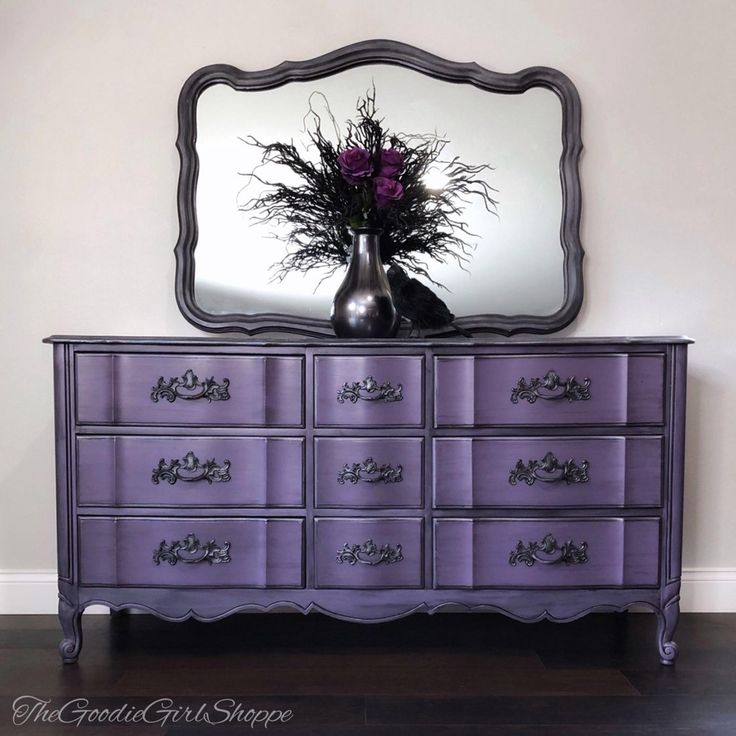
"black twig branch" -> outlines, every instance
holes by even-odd
[[[382,228],[381,257],[385,264],[396,263],[438,285],[429,275],[427,259],[443,263],[454,260],[462,269],[470,259],[478,236],[469,231],[463,217],[466,207],[474,200],[480,201],[487,211],[496,214],[495,190],[485,178],[493,169],[487,164],[466,164],[457,157],[446,159],[442,156],[449,142],[435,133],[421,134],[391,133],[378,115],[375,87],[356,102],[357,119],[347,121],[343,136],[324,94],[311,93],[303,123],[312,160],[301,154],[294,143],[265,143],[251,136],[241,139],[261,151],[261,162],[247,177],[263,185],[264,191],[239,206],[257,222],[285,226],[285,234],[276,236],[287,243],[287,254],[273,266],[275,279],[283,280],[288,273],[325,269],[329,275],[348,262],[351,242],[350,223],[363,218],[361,197],[355,195],[358,187],[348,184],[341,174],[338,158],[342,152],[353,147],[364,148],[377,158],[386,147],[402,153],[403,165],[398,180],[403,187],[403,197],[391,207],[377,211],[377,221],[370,223]],[[266,179],[259,171],[267,165],[284,166],[299,178],[296,185]],[[314,108],[313,99],[318,96],[323,99],[329,124],[334,131],[334,142],[324,131],[323,118]],[[441,173],[446,183],[439,189],[428,188],[426,178],[433,172]]]

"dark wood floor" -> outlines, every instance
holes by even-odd
[[[495,615],[420,615],[378,626],[354,625],[317,616],[281,615],[240,615],[215,624],[169,624],[144,615],[84,616],[85,644],[79,664],[62,666],[55,650],[60,634],[52,616],[0,616],[0,734],[149,734],[176,735],[264,732],[262,728],[207,726],[62,726],[50,724],[12,726],[12,703],[20,694],[49,698],[56,707],[71,698],[85,697],[93,707],[138,706],[162,696],[173,697],[176,706],[196,706],[228,696],[257,709],[292,709],[291,723],[271,726],[265,733],[323,736],[381,736],[412,733],[433,736],[494,734],[505,735],[593,736],[659,734],[736,736],[736,615],[683,615],[677,634],[681,655],[675,668],[660,667],[655,648],[655,618],[648,614],[594,615],[569,624],[520,624]]]

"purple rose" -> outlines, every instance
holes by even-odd
[[[370,154],[366,149],[358,147],[345,149],[338,157],[338,164],[342,175],[346,182],[352,185],[358,185],[371,176],[373,168]]]
[[[404,194],[404,189],[400,182],[383,176],[379,176],[374,179],[374,192],[377,208],[386,208],[401,200]]]
[[[403,166],[403,156],[401,152],[393,148],[388,149],[382,149],[380,157],[380,170],[379,175],[382,177],[394,178],[399,174]]]

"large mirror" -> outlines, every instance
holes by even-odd
[[[580,193],[577,165],[580,149],[580,105],[574,86],[562,73],[541,66],[512,74],[493,73],[476,65],[450,62],[390,40],[360,43],[307,62],[287,62],[267,71],[246,72],[224,65],[209,66],[193,74],[182,89],[179,105],[179,147],[182,163],[179,191],[180,238],[177,247],[177,298],[184,315],[199,328],[218,331],[284,331],[310,335],[331,335],[328,310],[346,269],[332,265],[300,272],[283,268],[293,247],[288,241],[289,224],[267,219],[256,205],[276,182],[290,183],[295,175],[284,166],[263,162],[263,143],[292,143],[306,160],[317,156],[310,133],[319,124],[325,137],[339,140],[361,101],[372,95],[381,123],[393,132],[418,139],[432,137],[443,141],[442,155],[425,176],[427,186],[441,189],[447,179],[441,162],[460,161],[476,167],[496,205],[480,197],[469,197],[460,210],[467,249],[462,258],[422,259],[425,273],[410,273],[432,288],[456,316],[455,325],[472,333],[549,332],[560,329],[575,318],[582,301],[582,249],[579,241]],[[457,334],[455,326],[430,334]]]

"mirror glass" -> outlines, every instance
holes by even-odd
[[[325,272],[290,273],[281,281],[275,279],[274,266],[287,254],[277,226],[254,221],[254,214],[240,208],[264,189],[262,184],[248,176],[261,162],[261,151],[245,141],[250,135],[264,143],[293,141],[307,157],[318,158],[308,147],[309,105],[321,118],[325,134],[331,134],[329,112],[344,133],[346,119],[356,119],[356,101],[374,88],[379,116],[390,131],[408,134],[435,133],[448,141],[442,158],[458,157],[466,164],[487,164],[494,169],[484,175],[498,203],[496,213],[488,212],[477,199],[465,209],[462,217],[476,237],[464,270],[454,261],[443,263],[425,261],[432,279],[447,289],[432,287],[456,315],[502,314],[551,315],[561,308],[564,298],[564,255],[560,239],[562,196],[560,176],[562,109],[557,95],[550,89],[535,86],[520,94],[490,93],[469,83],[449,83],[403,67],[377,63],[352,68],[320,79],[290,83],[263,91],[239,91],[223,83],[212,84],[201,93],[196,108],[198,175],[195,198],[198,237],[194,251],[194,289],[197,305],[210,314],[270,312],[328,320],[331,301],[346,271],[342,269],[325,279]],[[272,181],[294,182],[285,168],[269,165],[258,170],[260,177]],[[443,186],[440,171],[429,186]]]

